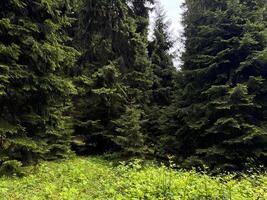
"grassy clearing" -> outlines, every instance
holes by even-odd
[[[0,200],[7,200],[92,200],[174,200],[205,200],[209,199],[232,200],[267,200],[267,175],[258,175],[244,176],[239,180],[233,179],[234,175],[211,177],[206,174],[201,174],[194,171],[189,172],[173,170],[163,166],[157,166],[150,164],[142,168],[138,161],[128,165],[122,164],[116,167],[114,167],[106,161],[99,158],[77,158],[61,162],[43,162],[38,168],[38,172],[23,178],[0,178]]]

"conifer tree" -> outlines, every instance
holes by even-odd
[[[117,48],[114,44],[119,30],[118,26],[121,21],[120,16],[123,16],[123,7],[118,2],[102,1],[93,1],[89,0],[83,2],[76,12],[80,13],[78,31],[75,38],[78,45],[83,53],[79,60],[77,68],[74,74],[75,78],[75,82],[78,89],[78,95],[74,98],[75,112],[74,110],[75,122],[75,140],[80,139],[87,145],[81,149],[84,149],[89,153],[100,153],[109,149],[113,146],[109,137],[111,126],[111,120],[119,116],[122,109],[121,107],[125,97],[125,91],[121,78],[120,67],[122,64],[122,59],[113,50]]]
[[[79,67],[77,68],[76,83],[79,89],[79,94],[74,100],[75,104],[76,128],[75,134],[80,138],[84,138],[86,145],[85,149],[90,153],[97,152],[103,152],[119,148],[126,149],[117,143],[114,134],[116,127],[120,121],[120,117],[124,118],[127,114],[127,107],[131,105],[137,105],[142,104],[147,100],[147,91],[150,86],[150,77],[149,71],[150,63],[147,52],[147,43],[146,36],[139,33],[137,29],[138,25],[136,20],[136,16],[129,5],[124,1],[119,0],[110,2],[106,0],[100,1],[92,1],[84,1],[85,9],[82,9],[79,20],[80,28],[83,32],[79,33],[81,46],[84,53],[80,59]],[[118,123],[113,123],[114,119]]]
[[[142,110],[141,110],[134,106],[130,106],[132,107],[126,107],[126,108],[125,112],[121,115],[119,119],[114,120],[113,122],[116,128],[112,137],[112,141],[113,140],[115,144],[121,148],[120,150],[124,156],[141,156],[147,151],[145,143],[145,137],[143,133],[142,132],[142,125],[141,121],[142,117]]]
[[[186,0],[187,10],[184,16],[186,43],[185,42],[186,51],[183,56],[184,64],[182,68],[183,80],[183,93],[180,104],[181,108],[179,114],[184,125],[179,131],[178,139],[181,143],[179,154],[184,156],[186,164],[201,164],[205,163],[214,168],[229,169],[241,169],[250,158],[258,163],[266,164],[266,144],[267,140],[266,129],[266,73],[264,67],[266,63],[266,20],[264,16],[266,1],[232,1],[228,0],[220,1],[202,1]]]
[[[154,4],[154,0],[129,0],[128,2],[132,4],[131,8],[132,14],[136,22],[137,26],[137,32],[142,34],[147,39],[149,20],[149,11],[151,11],[151,9],[149,6],[150,4],[150,6]]]
[[[26,0],[20,1],[12,0],[0,1],[0,106],[0,173],[8,172],[12,173],[23,164],[27,164],[42,159],[52,159],[65,157],[70,151],[70,135],[72,131],[70,116],[66,115],[66,112],[71,105],[71,97],[76,91],[71,81],[67,75],[68,72],[75,62],[75,58],[78,52],[69,46],[63,44],[69,40],[67,35],[64,31],[65,27],[69,25],[70,19],[65,15],[66,5],[64,1],[58,0],[52,1]]]
[[[171,36],[169,32],[169,21],[166,21],[166,16],[164,11],[162,7],[158,5],[155,11],[156,15],[155,18],[155,22],[153,38],[149,46],[149,53],[152,61],[153,67],[154,80],[153,85],[153,102],[158,105],[166,106],[171,103],[171,96],[173,84],[173,77],[176,71],[173,62],[174,55],[171,52],[174,44],[174,40]]]
[[[169,32],[169,24],[170,22],[166,20],[166,16],[164,10],[161,5],[157,2],[155,10],[155,23],[153,32],[153,36],[152,40],[149,45],[149,54],[152,62],[153,76],[153,82],[152,89],[151,102],[147,110],[147,124],[146,122],[147,130],[151,142],[155,147],[157,154],[161,154],[161,156],[166,156],[163,154],[166,154],[165,150],[169,148],[172,145],[170,143],[173,139],[169,132],[166,132],[164,124],[166,123],[167,115],[171,114],[167,108],[169,107],[172,101],[174,89],[174,81],[173,81],[176,71],[172,60],[174,57],[173,53],[171,52],[173,48],[174,42]]]

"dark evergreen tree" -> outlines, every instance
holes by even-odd
[[[148,7],[154,4],[154,0],[128,0],[128,4],[129,2],[131,5],[130,7],[132,12],[132,16],[133,16],[136,22],[137,26],[137,32],[142,34],[147,39],[149,20],[149,10],[150,12],[152,8]]]
[[[136,106],[132,106],[130,107],[126,107],[126,108],[125,112],[121,115],[119,119],[114,120],[113,122],[116,128],[112,137],[113,142],[120,147],[121,147],[121,156],[142,156],[146,151],[147,153],[147,148],[145,142],[145,137],[143,133],[142,132],[142,110],[137,108]]]
[[[126,46],[127,48],[126,54],[121,51],[121,54],[125,55],[125,67],[123,70],[123,77],[125,84],[129,86],[128,92],[130,101],[131,103],[140,104],[143,110],[146,104],[149,103],[149,99],[151,94],[152,78],[152,71],[151,62],[148,56],[147,48],[148,46],[148,30],[149,14],[149,10],[148,3],[153,3],[153,0],[129,0],[129,3],[132,3],[132,7],[128,5],[128,18],[125,24],[127,29],[124,29],[125,32],[129,34],[126,37],[130,44]],[[120,43],[120,45],[125,45],[125,43]]]
[[[125,95],[124,86],[122,85],[120,69],[123,60],[114,52],[118,47],[114,45],[119,30],[118,25],[124,20],[119,18],[123,15],[123,8],[118,2],[102,1],[90,1],[85,1],[77,11],[79,14],[79,23],[78,32],[76,32],[76,42],[83,53],[78,64],[77,68],[74,73],[75,78],[75,82],[78,88],[78,95],[74,99],[75,109],[74,113],[75,119],[75,143],[79,145],[80,141],[86,144],[83,148],[78,147],[79,150],[85,150],[90,153],[100,153],[109,149],[114,146],[109,138],[111,126],[111,120],[118,117],[122,111]]]
[[[171,104],[171,97],[174,83],[173,78],[176,70],[173,64],[173,60],[174,56],[172,52],[171,52],[174,47],[174,40],[169,32],[169,21],[166,21],[166,16],[164,11],[162,7],[158,5],[155,11],[156,15],[155,18],[155,22],[153,38],[149,46],[149,53],[152,61],[154,78],[153,81],[153,98],[152,102],[158,105],[166,106]]]
[[[267,142],[266,125],[266,70],[264,66],[266,66],[266,18],[264,14],[266,6],[266,1],[257,0],[223,1],[206,0],[202,1],[186,0],[187,9],[184,16],[186,44],[186,50],[183,56],[182,79],[183,94],[181,98],[179,116],[181,116],[183,126],[179,131],[179,135],[177,139],[181,144],[178,154],[183,155],[186,164],[207,164],[211,167],[227,169],[241,169],[249,159],[253,159],[257,164],[266,164]]]
[[[147,100],[147,91],[151,85],[149,68],[150,64],[147,52],[147,44],[146,35],[140,34],[137,29],[138,25],[136,20],[136,16],[131,7],[124,1],[105,1],[83,1],[86,8],[81,11],[79,30],[84,30],[78,34],[83,53],[77,68],[76,75],[76,82],[79,89],[79,94],[74,100],[76,109],[74,114],[76,117],[76,138],[82,138],[86,144],[85,148],[89,153],[98,152],[103,152],[111,150],[124,149],[128,147],[120,146],[127,143],[116,142],[117,136],[113,134],[117,128],[120,118],[128,114],[127,107],[141,104],[140,109]],[[141,133],[140,137],[143,137]]]
[[[166,156],[167,149],[170,149],[173,138],[169,132],[165,132],[165,124],[168,117],[166,116],[170,114],[168,108],[171,103],[173,98],[174,86],[174,77],[177,72],[173,64],[173,60],[174,56],[171,51],[173,50],[174,46],[174,40],[171,36],[169,32],[169,24],[170,22],[166,20],[166,16],[164,10],[158,2],[155,9],[155,23],[153,33],[153,37],[148,49],[149,49],[149,54],[152,62],[153,76],[153,83],[152,88],[151,101],[146,112],[147,114],[147,122],[146,124],[151,144],[154,145],[157,154],[161,156]]]
[[[10,0],[0,1],[0,106],[0,173],[7,172],[11,173],[23,164],[27,164],[42,159],[54,159],[64,157],[70,153],[70,137],[72,130],[70,118],[66,113],[71,105],[71,97],[76,91],[71,81],[67,75],[69,70],[73,65],[78,52],[65,44],[69,39],[67,35],[64,31],[65,27],[69,25],[70,19],[65,15],[66,7],[65,1],[57,0],[53,1],[27,0],[22,1]]]

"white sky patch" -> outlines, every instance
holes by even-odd
[[[182,23],[182,16],[183,12],[182,5],[184,2],[184,0],[157,0],[163,7],[166,13],[167,20],[170,21],[170,30],[169,30],[172,37],[177,41],[175,47],[176,52],[177,50],[177,57],[174,61],[175,65],[178,69],[181,64],[180,55],[184,48],[183,46],[182,39],[183,28]],[[153,13],[151,13],[150,22],[150,32],[149,37],[151,40],[153,34],[152,30],[153,26]]]

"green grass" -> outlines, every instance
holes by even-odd
[[[0,199],[5,200],[92,200],[154,200],[158,199],[175,200],[205,200],[209,199],[232,200],[267,200],[267,175],[257,175],[243,176],[239,180],[232,178],[236,175],[231,174],[222,176],[211,177],[204,173],[198,173],[194,171],[179,171],[168,168],[164,166],[158,166],[151,164],[142,167],[138,161],[128,165],[121,164],[115,168],[106,161],[99,158],[83,158],[80,157],[62,162],[44,162],[38,166],[36,172],[22,178],[9,178],[5,177],[0,179]]]

